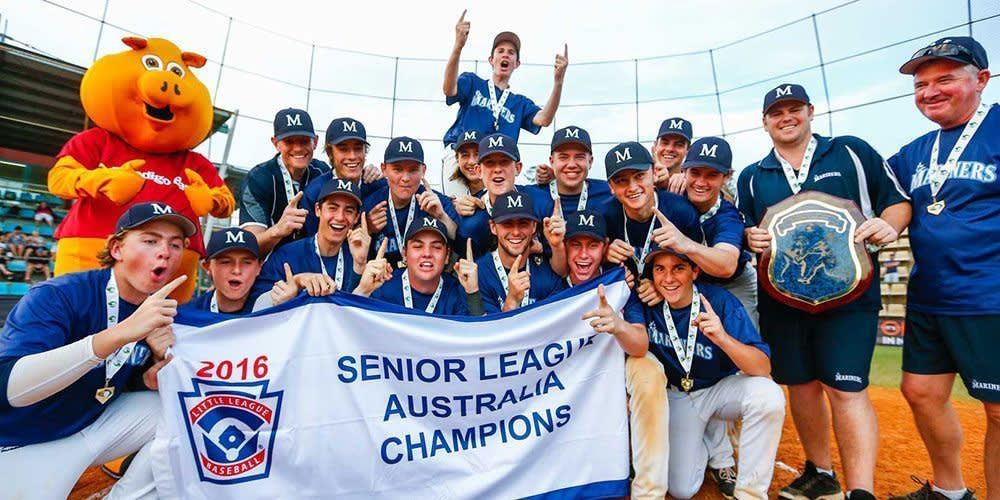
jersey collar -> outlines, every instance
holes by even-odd
[[[831,137],[825,137],[817,134],[812,134],[817,140],[817,147],[813,159],[814,163],[824,156],[831,148],[833,140]],[[759,162],[760,167],[766,169],[775,169],[779,170],[782,168],[780,162],[777,160],[776,153],[773,147],[772,148],[768,155]]]

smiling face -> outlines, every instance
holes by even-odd
[[[474,144],[468,144],[459,148],[456,152],[456,158],[461,175],[465,177],[468,181],[473,182],[481,180],[481,174],[477,164],[478,150],[478,146]]]
[[[688,151],[690,144],[684,137],[676,134],[668,134],[658,138],[655,143],[652,151],[654,159],[657,163],[670,169],[674,169],[680,167]]]
[[[989,70],[979,70],[974,66],[944,59],[938,59],[922,64],[914,75],[914,95],[916,106],[927,118],[945,128],[949,128],[964,124],[979,105],[981,94],[990,77]]]
[[[537,222],[527,218],[516,218],[506,220],[498,224],[490,221],[491,232],[497,237],[498,244],[498,248],[511,257],[523,254],[527,251],[535,234],[537,226]]]
[[[605,240],[600,240],[588,235],[580,235],[569,239],[565,244],[570,279],[576,284],[581,283],[597,276],[601,273],[601,263],[608,245]]]
[[[713,168],[696,166],[685,169],[685,176],[687,188],[687,197],[693,203],[698,204],[713,203],[717,200],[722,188],[730,174],[725,174]]]
[[[383,163],[381,168],[389,186],[391,193],[398,201],[409,200],[415,195],[421,185],[426,166],[416,161],[410,160],[404,160],[391,163]]]
[[[507,42],[500,42],[493,50],[492,54],[489,59],[489,63],[493,69],[494,75],[502,76],[509,78],[512,73],[520,64],[517,51],[513,43]]]
[[[368,147],[363,141],[356,139],[347,139],[339,143],[331,145],[327,144],[327,153],[337,178],[358,182],[360,181],[365,163]]]
[[[227,299],[237,301],[247,297],[254,282],[262,269],[262,262],[248,250],[236,249],[221,254],[204,262],[203,266],[209,274],[216,290]]]
[[[335,244],[342,243],[357,221],[359,214],[359,204],[357,200],[347,195],[341,194],[334,194],[317,203],[315,208],[316,214],[320,221],[317,237],[328,243]]]
[[[586,180],[590,167],[593,162],[593,157],[582,145],[571,143],[559,147],[550,156],[550,162],[557,180],[561,185],[573,190],[580,187]]]
[[[503,154],[495,153],[486,156],[479,165],[481,174],[485,188],[492,196],[498,196],[504,193],[514,190],[516,177],[521,171],[522,164]]]
[[[764,115],[762,119],[764,127],[775,144],[790,145],[798,144],[808,139],[811,134],[811,122],[813,118],[814,110],[813,106],[800,101],[787,100],[778,102],[771,106]]]
[[[449,249],[442,235],[432,230],[425,230],[418,233],[405,243],[404,257],[407,265],[407,269],[413,279],[425,282],[436,282],[444,270],[448,257]]]
[[[626,170],[620,171],[613,175],[609,182],[613,193],[620,203],[627,209],[633,211],[639,210],[653,205],[655,191],[651,170],[646,170]]]
[[[670,252],[662,252],[654,256],[652,270],[652,280],[657,291],[672,308],[678,308],[685,307],[692,302],[693,290],[692,285],[700,270],[689,262]],[[669,322],[669,318],[664,318]]]
[[[279,153],[283,164],[289,169],[295,171],[303,171],[310,165],[317,142],[316,138],[301,136],[293,136],[278,140],[272,138],[272,142]]]
[[[108,253],[115,259],[114,269],[116,276],[125,283],[121,288],[122,297],[138,294],[146,297],[164,286],[178,270],[185,245],[186,239],[180,228],[172,223],[161,220],[155,220],[127,231],[123,238],[111,240]]]

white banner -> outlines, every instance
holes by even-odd
[[[595,281],[513,313],[487,318],[442,318],[344,294],[318,299],[299,299],[263,314],[223,321],[208,315],[185,312],[176,318],[174,360],[160,372],[159,384],[164,416],[152,448],[158,493],[163,497],[202,498],[577,498],[625,496],[629,471],[623,352],[611,336],[594,332],[580,316],[598,306]],[[623,308],[628,291],[618,271],[602,277],[612,307]]]

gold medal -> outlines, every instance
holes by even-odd
[[[928,213],[935,216],[939,215],[943,211],[945,207],[945,200],[940,200],[928,205],[926,209]]]
[[[681,379],[681,387],[684,392],[690,392],[694,385],[694,380],[689,377],[685,377]]]
[[[115,388],[110,386],[106,384],[104,387],[97,389],[95,393],[95,399],[102,405],[106,404],[113,396],[115,392]]]
[[[405,260],[402,260],[398,262],[397,265],[399,269],[405,269],[407,266]]]

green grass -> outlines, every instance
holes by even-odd
[[[872,363],[870,377],[871,384],[876,386],[898,388],[902,377],[902,347],[876,345]],[[973,400],[957,375],[952,392],[952,398],[963,400]]]

